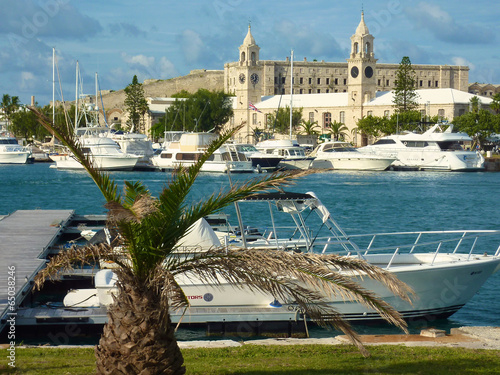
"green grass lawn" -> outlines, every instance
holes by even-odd
[[[183,349],[187,374],[291,374],[295,375],[346,374],[500,374],[500,351],[434,347],[374,346],[368,347],[371,354],[370,358],[364,358],[354,346],[344,345],[335,346],[319,345],[268,346],[246,345],[242,347],[199,349]],[[56,349],[52,348],[29,348],[16,350],[16,368],[11,370],[3,359],[0,365],[0,374],[55,375],[93,374],[95,370],[93,348]]]

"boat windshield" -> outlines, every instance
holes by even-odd
[[[356,152],[357,150],[349,144],[347,143],[339,143],[335,144],[326,144],[323,149],[323,152]]]
[[[10,144],[19,146],[19,144],[16,139],[0,139],[0,144]]]

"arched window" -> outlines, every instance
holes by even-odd
[[[365,53],[368,54],[371,52],[371,47],[369,42],[366,42],[365,47]]]
[[[256,62],[256,54],[257,53],[253,52],[251,54],[251,60],[252,62]]]
[[[329,128],[331,124],[332,118],[332,116],[330,112],[325,112],[323,115],[323,127],[325,128]]]
[[[359,47],[357,42],[355,42],[353,46],[353,52],[354,54],[358,54],[358,49]]]
[[[246,57],[245,52],[242,52],[241,55],[241,60],[242,62],[246,61]]]

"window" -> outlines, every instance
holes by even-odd
[[[309,112],[309,120],[311,123],[314,122],[314,112]]]
[[[324,113],[323,114],[323,127],[325,128],[329,128],[331,124],[331,121],[332,117],[330,112],[326,112]]]
[[[344,85],[348,84],[347,83],[347,79],[344,79]]]
[[[373,116],[373,111],[368,111],[367,114],[367,116]]]
[[[338,86],[338,78],[335,78],[335,82],[334,80],[336,86],[337,84]]]
[[[423,82],[421,79],[419,82],[419,86],[422,87],[423,86]]]
[[[252,124],[255,125],[257,124],[257,113],[253,113],[252,116]]]
[[[382,85],[381,84],[381,80],[379,78],[378,80],[378,86]]]
[[[443,109],[439,109],[438,112],[438,116],[441,120],[442,119],[445,117],[445,110]]]
[[[310,79],[308,80],[309,84],[312,84],[312,78],[308,78]]]
[[[386,80],[386,86],[389,86],[390,84],[389,80]]]
[[[435,86],[437,89],[438,85],[438,81],[435,81]]]
[[[321,93],[321,90],[319,89],[317,89],[317,93]]]
[[[384,113],[384,117],[389,118],[390,114],[390,111],[389,110],[385,110]]]
[[[339,115],[339,122],[343,124],[345,123],[345,112],[343,111],[341,111]]]
[[[282,77],[282,84],[285,84],[286,82],[286,77]]]
[[[330,83],[330,78],[326,78],[326,84],[329,85]]]
[[[431,87],[431,82],[429,79],[428,83],[428,87]]]
[[[317,84],[320,85],[321,83],[321,78],[317,78]]]
[[[299,82],[301,84],[303,84],[303,77],[300,77]]]

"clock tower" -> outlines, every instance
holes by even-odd
[[[375,76],[376,62],[377,61],[374,57],[373,46],[374,37],[369,32],[364,20],[364,15],[362,11],[361,16],[361,20],[357,28],[355,33],[351,38],[351,53],[348,62],[348,82],[349,106],[362,107],[362,105],[375,97],[376,89],[376,80]]]
[[[246,126],[242,131],[248,135],[252,134],[251,128],[252,126],[252,114],[249,108],[250,103],[255,104],[261,101],[262,83],[262,76],[261,78],[262,69],[259,63],[259,55],[260,47],[256,44],[251,32],[251,27],[249,24],[247,34],[242,44],[239,48],[239,58],[238,65],[236,69],[236,82],[235,93],[237,98],[236,107],[234,110],[235,124],[246,122]]]

